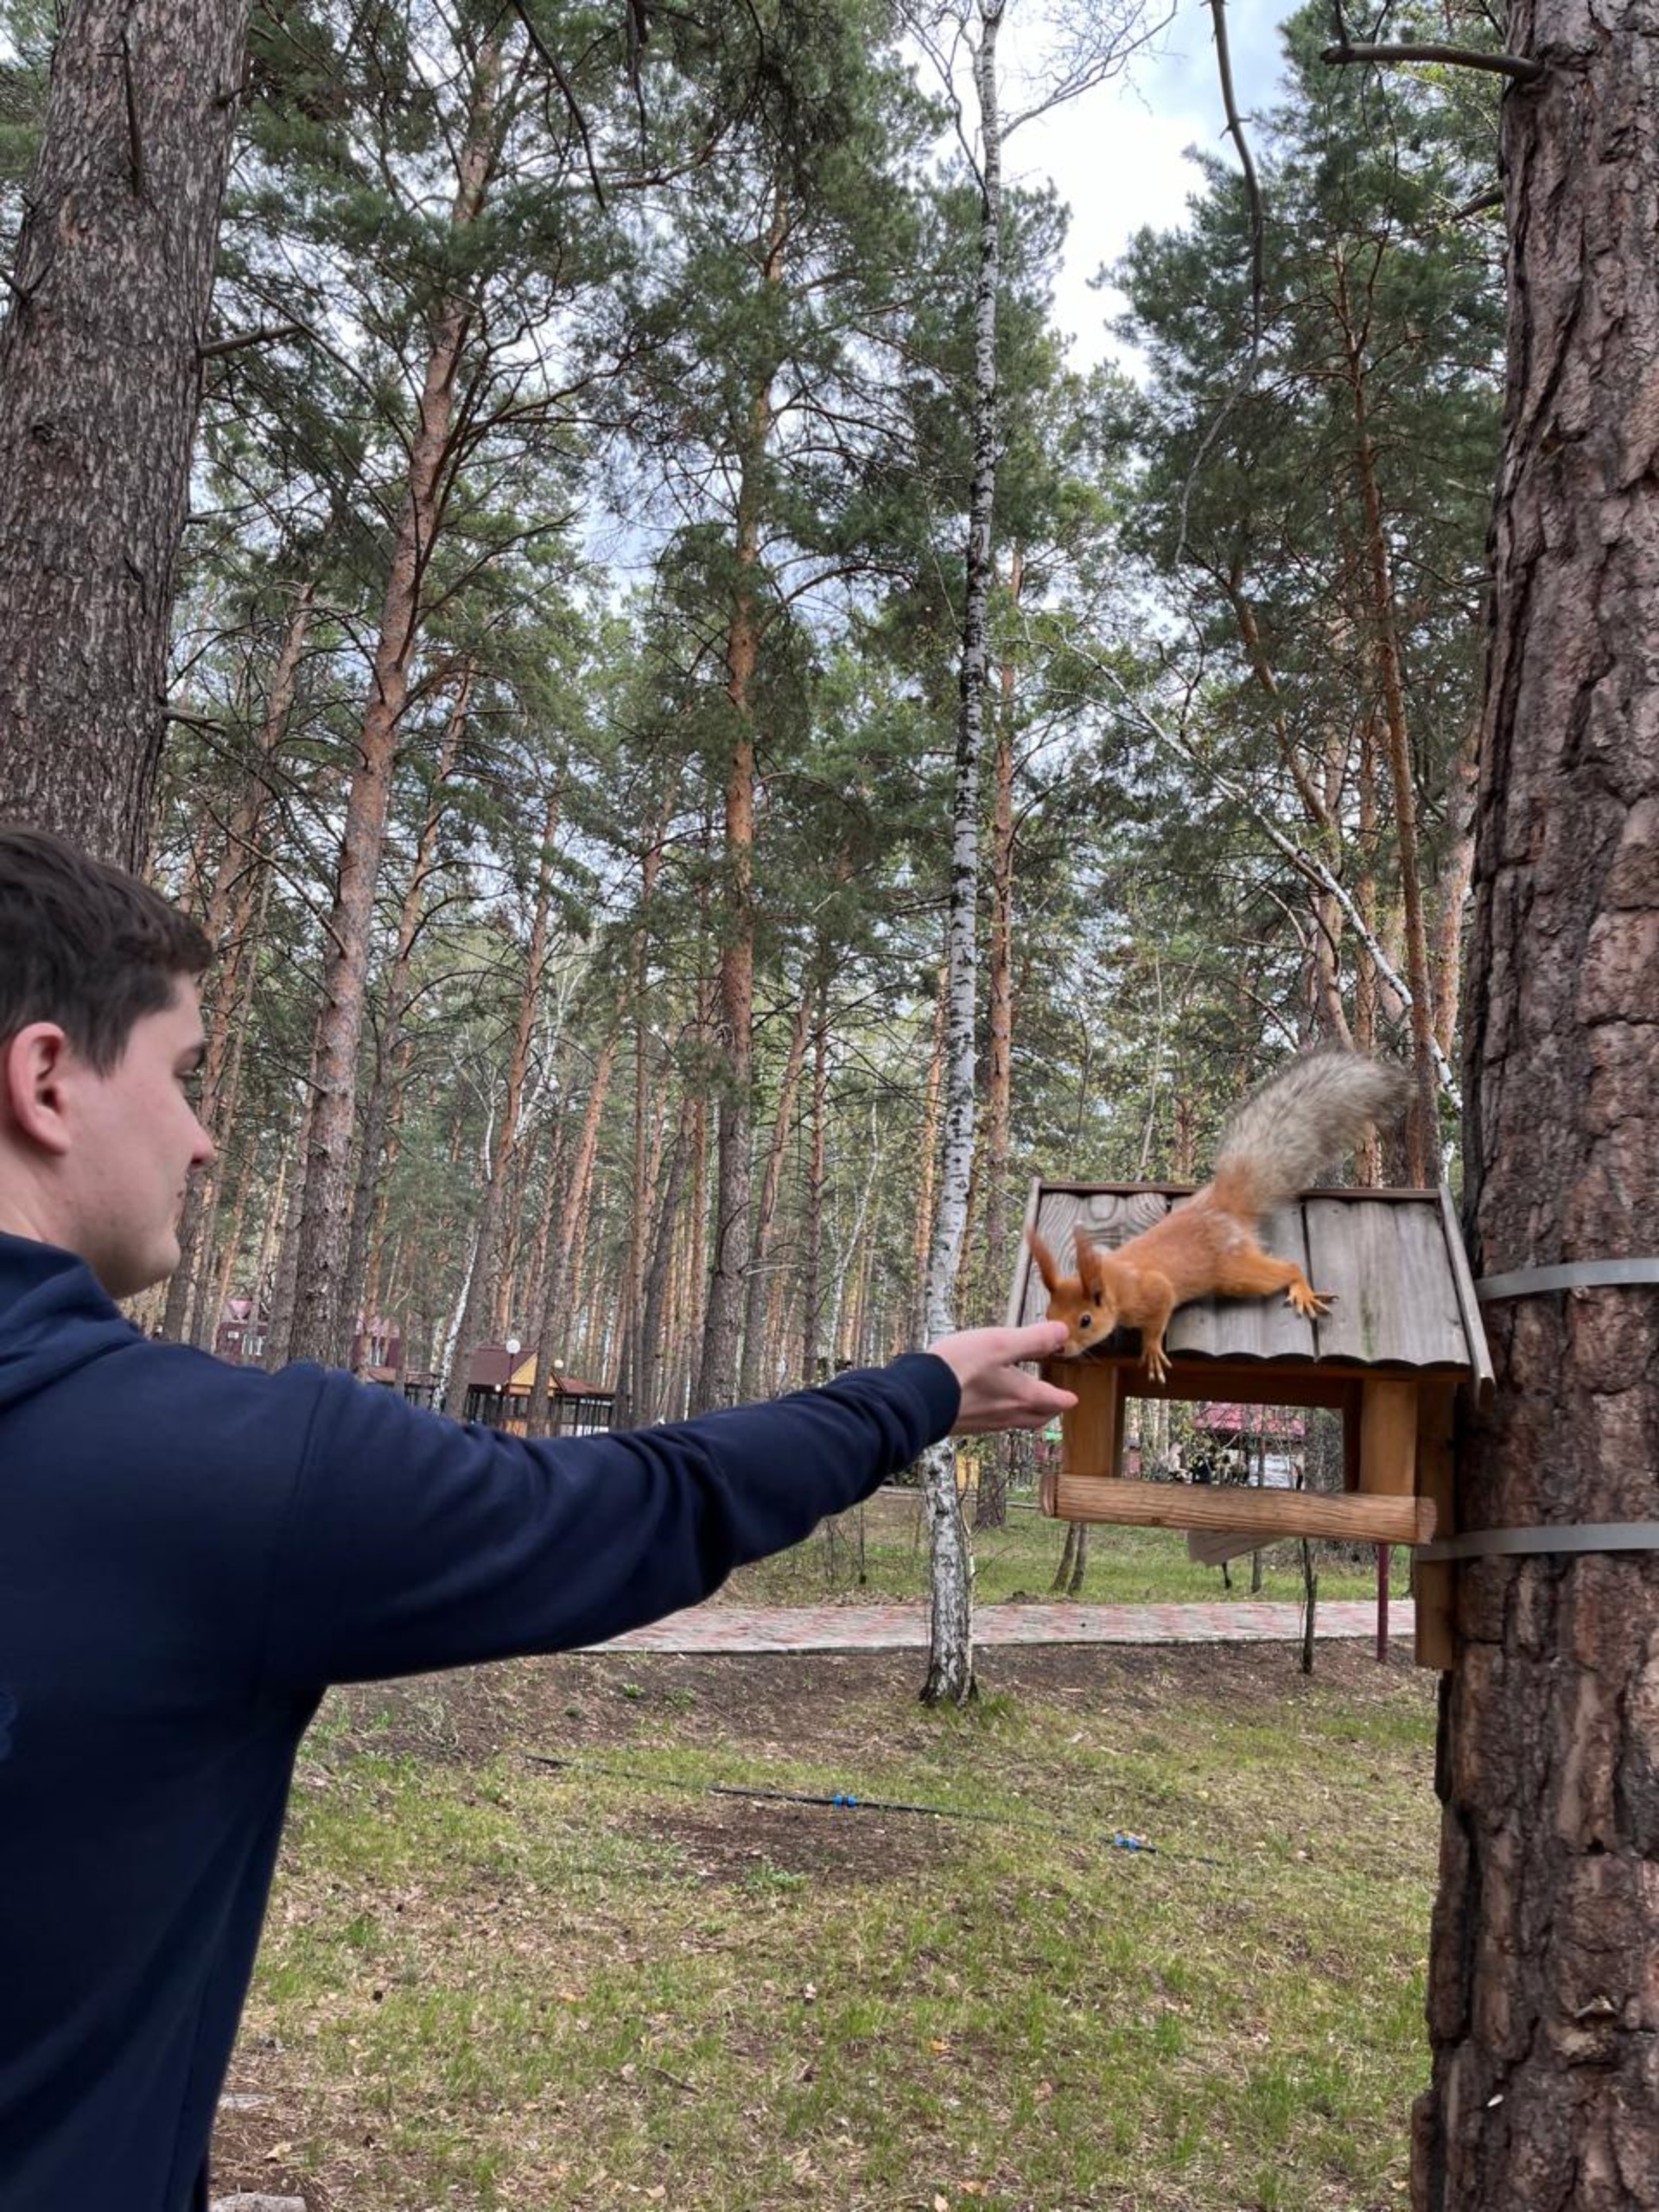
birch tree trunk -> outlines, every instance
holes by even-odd
[[[163,741],[169,628],[208,322],[216,239],[251,11],[246,0],[76,0],[55,44],[41,148],[29,186],[0,338],[0,812],[51,828],[136,872],[143,869],[155,777]]]
[[[1014,855],[1014,804],[1016,671],[1011,652],[1002,660],[995,765],[988,976],[987,1124],[985,1151],[985,1273],[992,1311],[1005,1295],[1008,1265],[1007,1212],[1012,1116],[1013,944]],[[1022,1439],[1018,1432],[1005,1439],[986,1439],[978,1451],[974,1528],[979,1529],[1005,1525],[1008,1484],[1016,1468]],[[1010,557],[1008,587],[1010,601],[1017,607],[1024,582],[1023,556],[1016,545]]]
[[[295,1356],[332,1362],[348,1350],[351,1316],[343,1313],[341,1294],[347,1247],[359,1051],[363,1026],[375,901],[399,732],[408,698],[411,665],[423,616],[423,586],[442,512],[442,491],[453,459],[450,439],[458,374],[475,313],[472,302],[458,294],[442,300],[435,315],[410,457],[407,491],[391,560],[356,768],[346,804],[337,885],[324,964],[316,1098],[308,1141],[294,1334]],[[493,38],[480,48],[449,220],[453,230],[471,227],[481,213],[499,143],[501,53]]]
[[[1494,528],[1495,594],[1481,752],[1465,1071],[1466,1206],[1475,1275],[1659,1253],[1659,46],[1651,8],[1593,13],[1579,0],[1516,0],[1505,42],[1547,61],[1541,80],[1508,94],[1502,126],[1510,269],[1509,376]],[[1433,2079],[1414,2116],[1413,2200],[1422,2212],[1651,2212],[1659,2191],[1659,1553],[1590,1551],[1479,1560],[1459,1570],[1459,1666],[1443,1682],[1437,1781],[1445,1811],[1427,1999]],[[1497,1389],[1460,1440],[1459,1516],[1466,1530],[1655,1520],[1659,1450],[1659,1295],[1637,1285],[1522,1297],[1486,1306]]]
[[[926,1294],[929,1255],[932,1243],[937,1210],[940,1119],[946,1052],[946,1019],[950,979],[948,963],[940,969],[924,1104],[920,1146],[919,1195],[915,1224],[914,1257],[918,1291],[915,1322],[919,1331],[927,1330]]]
[[[1001,143],[995,52],[1005,0],[979,0],[980,35],[973,69],[979,105],[981,207],[979,260],[975,309],[974,470],[968,531],[947,946],[948,996],[944,1143],[938,1202],[929,1257],[925,1313],[927,1341],[948,1333],[956,1326],[956,1294],[973,1154],[979,785],[988,677],[989,595],[994,579],[992,525],[997,461],[996,325],[1000,278]],[[923,1472],[930,1541],[930,1658],[923,1701],[964,1703],[976,1694],[973,1655],[973,1561],[957,1481],[955,1446],[949,1440],[924,1454]]]

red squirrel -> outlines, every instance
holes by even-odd
[[[1060,1276],[1050,1248],[1033,1229],[1027,1237],[1049,1296],[1046,1319],[1066,1322],[1069,1335],[1058,1357],[1078,1357],[1121,1326],[1140,1329],[1148,1377],[1160,1384],[1169,1372],[1163,1337],[1173,1312],[1185,1302],[1211,1295],[1256,1296],[1282,1290],[1297,1313],[1313,1319],[1328,1311],[1329,1297],[1313,1289],[1298,1263],[1267,1254],[1256,1241],[1261,1217],[1313,1182],[1319,1172],[1402,1101],[1406,1085],[1402,1071],[1341,1047],[1323,1047],[1300,1055],[1241,1103],[1226,1125],[1211,1179],[1154,1225],[1108,1253],[1076,1233],[1077,1275]]]

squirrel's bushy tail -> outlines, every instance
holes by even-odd
[[[1225,1126],[1212,1177],[1225,1200],[1263,1213],[1316,1181],[1319,1174],[1357,1142],[1370,1126],[1386,1121],[1404,1102],[1408,1083],[1403,1070],[1339,1046],[1326,1046],[1300,1055],[1240,1104]]]

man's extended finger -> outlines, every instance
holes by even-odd
[[[1039,1360],[1049,1357],[1065,1343],[1068,1331],[1065,1322],[1045,1320],[1004,1332],[1008,1347],[1003,1356],[1009,1363]]]

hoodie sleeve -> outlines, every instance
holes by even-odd
[[[884,1370],[852,1372],[820,1389],[674,1425],[584,1439],[526,1442],[474,1424],[460,1426],[338,1373],[321,1376],[296,1484],[275,1559],[264,1674],[270,1688],[290,1689],[423,1671],[597,1643],[703,1599],[738,1566],[800,1541],[821,1519],[855,1503],[949,1431],[959,1408],[953,1373],[932,1354],[911,1354]]]

